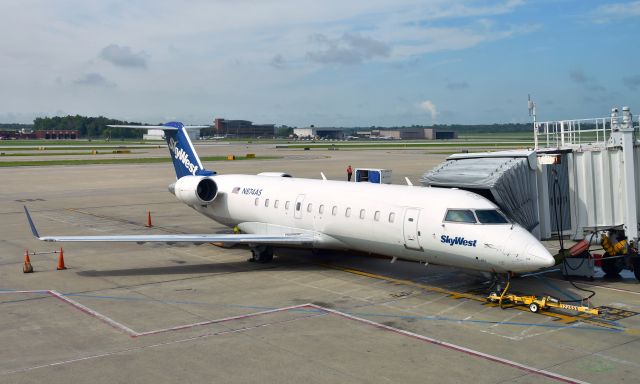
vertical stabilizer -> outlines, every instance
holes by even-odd
[[[184,176],[194,175],[207,176],[215,174],[215,173],[204,168],[195,150],[188,134],[187,129],[181,122],[169,122],[162,125],[169,129],[164,129],[164,133],[176,173],[178,179]]]
[[[193,128],[206,128],[209,126],[185,126],[180,122],[169,122],[159,126],[108,125],[109,127],[122,128],[147,129],[162,129],[167,143],[176,173],[177,179],[187,176],[210,176],[216,174],[216,172],[205,169],[202,164],[196,152],[188,134],[188,129]]]

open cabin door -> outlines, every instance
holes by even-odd
[[[403,224],[403,229],[405,246],[407,249],[422,250],[422,248],[420,245],[419,241],[418,218],[419,220],[420,209],[414,208],[407,208],[405,212]]]

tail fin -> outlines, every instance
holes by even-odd
[[[185,126],[180,122],[170,122],[159,126],[146,126],[110,125],[110,127],[146,129],[162,129],[170,152],[176,173],[177,179],[190,175],[207,176],[214,175],[215,171],[205,170],[194,148],[187,131],[188,128],[205,128],[208,126]]]

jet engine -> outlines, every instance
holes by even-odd
[[[196,176],[183,176],[168,188],[179,200],[191,206],[196,205],[205,205],[211,203],[216,198],[218,191],[217,183],[210,177]]]

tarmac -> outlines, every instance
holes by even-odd
[[[607,309],[605,316],[597,317],[557,311],[535,314],[522,307],[501,308],[484,300],[488,287],[485,275],[450,268],[390,260],[372,255],[279,248],[272,264],[248,263],[249,251],[244,247],[222,248],[211,245],[44,243],[32,238],[22,207],[27,204],[41,235],[200,233],[229,231],[178,202],[166,189],[176,178],[170,163],[153,164],[98,165],[0,168],[3,185],[0,199],[0,383],[209,383],[214,382],[351,383],[554,383],[636,383],[640,374],[640,285],[631,273],[614,280],[575,281],[576,286],[596,292],[590,304]],[[276,149],[274,145],[197,145],[200,156],[256,153],[258,160],[210,162],[204,164],[220,173],[251,173],[280,170],[300,177],[346,179],[345,166],[393,169],[394,183],[404,183],[405,176],[418,186],[420,176],[447,157],[421,149],[311,150]],[[588,295],[555,272],[512,279],[512,291],[577,300]],[[24,249],[30,250],[34,274],[22,274]],[[63,245],[66,270],[56,270],[59,247]],[[154,227],[145,227],[148,211]],[[262,155],[280,158],[260,161]]]

